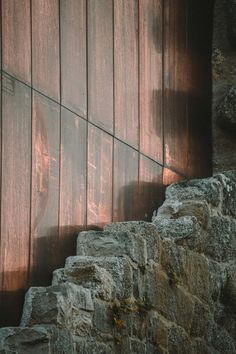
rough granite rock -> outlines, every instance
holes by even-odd
[[[135,262],[144,266],[147,262],[147,253],[146,240],[141,236],[137,233],[126,232],[124,231],[119,231],[114,233],[110,232],[89,231],[87,232],[81,232],[78,237],[77,242],[77,255],[86,256],[113,256],[117,257],[125,255],[129,256],[131,260]]]
[[[223,99],[219,103],[216,110],[217,112],[217,117],[216,115],[217,122],[222,128],[227,130],[230,132],[235,131],[236,133],[236,85],[232,85],[226,93]]]
[[[64,268],[54,271],[52,286],[31,288],[27,293],[20,327],[0,329],[0,354],[40,354],[119,354],[185,354],[236,354],[236,187],[236,171],[216,175],[208,179],[187,181],[171,185],[166,192],[166,200],[161,208],[154,214],[152,223],[140,222],[124,222],[107,225],[103,232],[91,231],[79,233],[77,245],[77,256],[67,258]]]
[[[76,354],[76,348],[73,336],[69,331],[52,326],[41,325],[39,326],[26,327],[12,328],[1,328],[0,345],[0,354],[44,354],[48,353],[53,354]]]
[[[228,21],[228,27],[227,25],[229,39],[233,48],[236,49],[236,0],[228,0],[226,3],[226,14]]]

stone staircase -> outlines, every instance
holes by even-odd
[[[236,353],[236,172],[229,172],[206,179],[177,183],[167,188],[165,202],[153,218],[153,222],[124,222],[107,225],[102,232],[94,231],[81,232],[78,237],[77,246],[77,256],[67,258],[64,268],[56,270],[53,275],[52,285],[48,287],[32,287],[27,293],[20,327],[0,328],[0,353],[35,354],[71,354],[75,353],[88,354],[134,353],[141,354],[167,353],[194,354]]]

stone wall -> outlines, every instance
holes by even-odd
[[[213,168],[215,172],[225,170],[234,169],[236,165],[236,0],[215,0],[213,48],[212,61],[213,67]]]
[[[167,188],[165,202],[154,216],[152,223],[140,222],[124,222],[107,225],[103,232],[93,231],[81,232],[78,237],[77,256],[70,257],[66,260],[65,267],[54,272],[52,286],[31,288],[26,295],[24,309],[20,328],[0,328],[0,354],[17,353],[21,354],[56,353],[80,353],[84,354],[121,353],[127,354],[134,353],[146,354],[163,353],[199,354],[236,353],[236,172],[229,172],[202,180],[195,180],[174,184]]]

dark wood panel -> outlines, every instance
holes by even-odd
[[[106,223],[110,222],[112,218],[112,151],[113,145],[111,136],[91,125],[89,125],[88,138],[88,189],[87,222],[88,227],[92,227],[94,225],[101,227]]]
[[[212,174],[211,168],[212,164],[211,160],[212,156],[211,139],[211,50],[212,36],[213,0],[207,2],[200,0],[197,2],[190,0],[188,3],[188,44],[189,66],[189,75],[188,79],[189,91],[188,101],[189,133],[188,166],[186,173],[189,177],[204,177]]]
[[[60,257],[63,263],[66,257],[74,254],[76,247],[76,237],[81,229],[85,228],[86,222],[86,187],[87,143],[86,139],[87,125],[85,121],[69,111],[62,108],[61,113],[61,158],[60,181],[60,218],[59,223],[60,245]]]
[[[210,28],[212,0],[207,3],[203,0],[52,0],[2,0],[4,13],[2,17],[4,70],[30,84],[30,2],[32,2],[33,86],[55,101],[35,92],[33,97],[32,156],[32,170],[31,165],[31,109],[30,88],[4,75],[2,139],[3,155],[1,215],[0,284],[0,320],[1,324],[14,324],[19,317],[23,292],[28,283],[30,265],[31,285],[49,285],[53,270],[63,264],[66,256],[74,253],[75,237],[77,232],[85,226],[102,228],[106,222],[141,219],[150,220],[153,211],[160,203],[164,186],[190,176],[208,175],[210,165],[210,44]],[[61,81],[62,103],[68,110],[55,103],[60,101],[60,67],[62,74]],[[78,116],[87,117],[87,83],[88,87],[88,118],[93,125]]]
[[[33,87],[44,93],[48,96],[53,98],[59,101],[60,97],[60,88],[59,81],[60,83],[59,56],[59,5],[58,0],[32,0],[32,75]]]
[[[3,69],[11,74],[27,83],[31,83],[31,30],[30,7],[30,0],[23,0],[19,1],[11,0],[2,0],[2,61]]]
[[[167,168],[163,168],[163,185],[166,186],[167,186],[173,183],[180,182],[180,181],[185,179],[186,178],[173,171]]]
[[[88,115],[90,120],[109,132],[113,132],[113,0],[88,0]]]
[[[20,305],[23,299],[23,290],[27,288],[28,282],[29,242],[30,208],[30,191],[31,169],[31,90],[26,86],[4,74],[2,85],[3,85],[2,100],[2,153],[1,220],[1,272],[4,273],[2,280],[3,303],[1,307],[1,317],[7,321],[3,324],[18,322],[21,310]]]
[[[162,86],[162,46],[162,0],[140,0],[139,5],[139,20],[140,42],[139,46],[140,50],[140,134],[140,147],[142,152],[146,155],[161,163],[163,159],[163,135],[162,112],[162,97],[163,93]]]
[[[162,172],[163,167],[159,165],[155,162],[141,155],[140,154],[139,169],[139,202],[137,206],[137,215],[138,219],[142,220],[151,221],[152,216],[154,211],[160,206],[163,200],[163,195]]]
[[[86,0],[60,0],[60,12],[61,44],[61,94],[62,104],[71,109],[76,113],[83,117],[87,116],[87,79],[86,56]]]
[[[164,126],[165,135],[164,139],[165,159],[166,165],[174,168],[183,174],[186,170],[188,162],[188,119],[187,112],[189,73],[189,61],[187,41],[187,0],[181,0],[175,1],[167,0],[163,2],[165,6],[164,37],[165,38],[164,45],[164,66],[165,70],[164,79],[164,111],[165,109]]]
[[[115,73],[114,77],[115,97],[115,136],[138,149],[139,144],[139,108],[138,63],[138,0],[133,0],[129,1],[125,0],[114,0],[114,63]]]
[[[114,170],[113,211],[113,217],[114,221],[133,220],[137,218],[136,211],[136,205],[138,201],[138,152],[126,145],[119,141],[115,140],[114,145]]]
[[[58,266],[59,237],[58,236],[58,213],[59,191],[59,152],[60,130],[60,106],[34,91],[33,100],[33,117],[32,142],[33,146],[32,153],[32,184],[31,225],[32,243],[31,258],[32,276],[31,283],[39,285],[49,283],[53,270]]]

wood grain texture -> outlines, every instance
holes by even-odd
[[[62,104],[84,118],[87,116],[87,78],[86,55],[86,0],[60,0],[60,18],[61,40],[61,96]]]
[[[91,227],[102,228],[106,222],[141,219],[149,221],[153,211],[160,204],[163,187],[187,177],[208,175],[211,168],[210,131],[210,69],[212,0],[138,0],[2,0],[3,8],[2,24],[3,30],[3,69],[10,72],[15,79],[4,74],[2,130],[0,135],[2,139],[2,180],[0,260],[0,324],[14,325],[20,315],[24,290],[27,285],[30,271],[30,285],[46,285],[50,283],[52,271],[62,265],[66,256],[74,253],[75,236],[81,227]],[[32,85],[30,74],[30,2],[32,6]],[[33,86],[33,111],[31,124],[31,91],[19,79]],[[60,102],[60,89],[62,93],[61,106],[54,101]],[[34,88],[44,94],[37,93]]]
[[[96,226],[101,227],[112,220],[112,149],[113,145],[111,136],[97,128],[89,124],[88,137],[88,180],[87,223],[88,227]]]
[[[115,140],[114,145],[114,174],[113,197],[113,221],[129,220],[133,220],[137,218],[136,211],[136,205],[138,201],[138,152],[119,141]]]
[[[164,129],[165,135],[164,139],[165,159],[165,164],[182,173],[187,170],[188,158],[188,144],[189,140],[188,133],[188,113],[187,109],[188,95],[189,71],[187,37],[188,28],[187,27],[187,0],[175,1],[168,0],[164,1],[165,7],[164,30],[164,66],[165,70],[164,81],[164,104],[165,110]]]
[[[115,73],[114,77],[115,101],[115,136],[134,147],[139,148],[139,86],[138,79],[139,75],[138,60],[138,1],[134,0],[129,1],[123,0],[114,0],[114,63]]]
[[[32,77],[33,87],[50,97],[58,101],[60,100],[60,80],[59,47],[59,4],[58,0],[32,0]]]
[[[113,131],[113,0],[88,0],[88,114],[89,120],[93,122],[100,127],[112,133]]]
[[[34,91],[33,99],[32,154],[32,190],[31,213],[31,233],[32,237],[31,264],[32,271],[31,278],[31,283],[39,285],[49,283],[52,275],[52,271],[59,266],[58,255],[59,248],[58,225],[59,183],[59,153],[60,131],[60,106]]]
[[[2,108],[2,167],[1,220],[1,273],[3,273],[2,281],[3,303],[1,307],[1,317],[6,320],[5,324],[10,323],[18,323],[20,315],[20,308],[15,305],[23,301],[23,290],[27,288],[28,282],[28,274],[29,252],[30,198],[31,162],[31,90],[26,86],[11,78],[7,75],[3,75]],[[9,294],[10,298],[5,295]]]
[[[155,162],[144,156],[140,155],[139,166],[139,201],[136,207],[137,209],[137,219],[142,220],[151,221],[152,216],[154,211],[160,206],[163,200],[163,194],[162,173],[163,167],[159,165]]]
[[[3,70],[27,83],[31,83],[31,29],[30,6],[30,0],[23,0],[19,1],[13,0],[2,0],[2,64]]]
[[[162,97],[163,93],[162,86],[162,16],[162,0],[140,0],[139,5],[139,32],[140,39],[139,48],[140,62],[139,66],[140,70],[140,150],[146,155],[161,163],[163,162],[163,135],[162,112]]]
[[[86,176],[87,154],[87,143],[86,138],[87,134],[87,126],[86,122],[66,109],[62,108],[61,113],[61,157],[60,180],[60,215],[59,224],[60,246],[60,258],[63,263],[65,258],[74,254],[76,247],[76,237],[81,230],[85,228],[86,222]]]
[[[163,168],[163,180],[162,182],[164,186],[167,186],[173,183],[180,182],[180,181],[185,179],[186,178],[173,171],[167,168]]]

